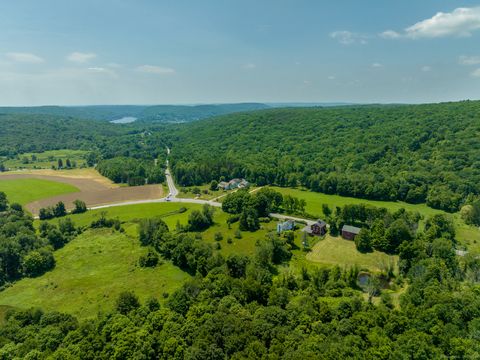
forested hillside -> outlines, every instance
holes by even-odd
[[[0,107],[0,114],[31,115],[46,115],[70,117],[92,120],[109,121],[115,120],[124,117],[135,117],[139,120],[162,122],[169,123],[188,122],[203,119],[210,117],[237,112],[264,109],[269,108],[269,106],[261,103],[240,103],[236,104],[215,104],[191,105],[103,105],[81,106],[48,106],[26,107]]]
[[[141,184],[140,178],[148,174],[150,183],[163,181],[163,166],[166,154],[165,142],[163,139],[165,132],[162,126],[125,125],[121,126],[93,120],[85,120],[61,116],[43,115],[0,114],[0,166],[4,160],[16,158],[27,152],[41,152],[60,149],[83,150],[87,151],[86,160],[87,165],[92,166],[98,163],[100,172],[116,182],[127,182],[131,184]],[[158,159],[159,168],[153,167],[153,159]],[[120,160],[126,157],[131,158],[126,161]],[[132,178],[136,179],[132,183]]]
[[[177,131],[173,140],[173,168],[176,179],[181,185],[196,185],[221,178],[243,177],[260,185],[273,184],[284,186],[302,185],[315,191],[373,199],[388,200],[402,200],[412,203],[426,202],[432,207],[455,211],[468,198],[480,194],[480,145],[478,141],[480,130],[480,102],[465,101],[456,103],[392,106],[365,106],[330,108],[277,109],[229,115],[182,126]]]

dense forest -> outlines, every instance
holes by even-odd
[[[231,113],[245,111],[257,110],[269,108],[269,106],[261,103],[239,103],[237,104],[214,104],[192,105],[108,105],[82,106],[50,106],[28,107],[0,107],[0,114],[31,115],[44,115],[70,117],[91,120],[112,121],[124,117],[134,117],[140,120],[170,123],[187,122],[203,119],[214,116]]]
[[[61,219],[58,226],[46,223],[42,223],[38,233],[34,227],[32,217],[24,211],[21,205],[15,203],[9,204],[4,193],[0,191],[0,291],[5,286],[23,277],[35,277],[41,275],[55,266],[55,260],[53,255],[53,251],[62,247],[77,235],[77,230],[71,219]]]
[[[478,285],[480,278],[480,259],[472,257],[455,258],[451,232],[439,218],[434,218],[424,232],[418,233],[401,244],[400,261],[410,266],[403,266],[397,278],[388,271],[370,278],[365,286],[359,287],[357,268],[303,268],[297,273],[286,269],[292,256],[292,245],[285,237],[271,234],[257,244],[256,253],[252,256],[232,254],[226,257],[214,252],[213,247],[182,228],[172,232],[161,219],[146,219],[139,223],[139,242],[151,249],[150,261],[158,255],[195,276],[172,294],[164,294],[165,302],[153,297],[142,303],[134,293],[127,291],[120,294],[112,311],[100,314],[94,319],[80,321],[71,315],[34,309],[7,311],[5,322],[0,327],[0,358],[51,359],[333,359],[423,359],[454,358],[471,359],[480,357],[480,295]],[[390,280],[399,284],[407,280],[409,285],[397,305],[381,283]],[[380,301],[374,304],[371,298],[380,296]]]
[[[222,178],[243,177],[259,185],[272,184],[283,186],[304,186],[315,191],[379,200],[401,200],[412,203],[426,202],[429,206],[455,212],[464,202],[480,195],[480,146],[478,139],[480,128],[480,102],[465,101],[456,103],[392,106],[356,106],[332,108],[308,108],[276,109],[223,116],[179,127],[172,137],[172,161],[174,177],[182,185],[197,185]]]

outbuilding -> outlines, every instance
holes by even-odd
[[[348,225],[344,225],[342,228],[341,233],[343,238],[349,240],[354,240],[355,236],[359,234],[361,230],[360,228],[354,226]]]

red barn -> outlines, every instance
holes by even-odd
[[[344,225],[341,232],[344,239],[350,240],[354,240],[355,236],[358,235],[361,229],[360,228],[348,225]]]

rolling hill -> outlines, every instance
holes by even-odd
[[[0,114],[43,115],[70,117],[85,119],[105,121],[112,121],[124,117],[134,117],[140,120],[170,123],[187,122],[203,119],[214,116],[238,112],[265,109],[271,107],[267,105],[259,103],[240,103],[236,104],[215,104],[189,105],[105,105],[83,106],[49,106],[27,107],[0,107]]]
[[[330,108],[296,108],[274,109],[221,116],[178,127],[173,141],[172,162],[177,181],[183,185],[196,185],[225,177],[243,177],[260,185],[275,184],[282,186],[303,186],[320,192],[380,200],[399,200],[415,203],[427,202],[429,206],[455,212],[469,197],[480,195],[480,145],[477,140],[480,129],[480,102],[465,102],[419,105],[357,106]]]

